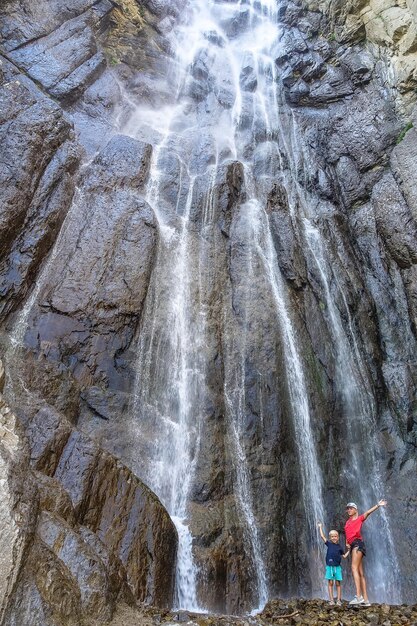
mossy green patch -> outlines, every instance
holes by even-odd
[[[399,144],[404,138],[407,132],[413,128],[413,122],[411,121],[409,121],[405,127],[402,130],[399,135],[397,139],[396,144]]]

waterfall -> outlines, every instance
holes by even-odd
[[[252,472],[245,443],[247,333],[251,322],[249,312],[251,298],[258,298],[255,276],[259,270],[282,338],[285,371],[296,447],[298,454],[309,549],[318,544],[316,523],[324,517],[322,478],[314,441],[306,381],[296,333],[291,318],[289,297],[277,263],[265,205],[273,177],[268,175],[266,182],[258,181],[249,158],[258,141],[273,145],[279,126],[273,53],[278,40],[277,5],[274,0],[233,3],[204,2],[200,0],[190,4],[193,10],[177,39],[178,84],[175,103],[167,110],[153,113],[140,107],[128,124],[127,132],[141,138],[144,125],[152,127],[158,139],[154,157],[147,197],[158,219],[160,238],[159,249],[142,320],[138,347],[133,408],[135,437],[140,441],[137,469],[165,504],[176,525],[180,537],[176,585],[177,607],[200,609],[198,598],[198,567],[193,554],[189,501],[201,443],[202,407],[207,391],[205,347],[209,341],[206,314],[208,307],[207,260],[210,246],[215,246],[218,228],[214,192],[219,163],[228,159],[243,163],[246,200],[237,209],[231,225],[245,258],[237,285],[242,297],[243,319],[236,319],[227,300],[222,312],[224,327],[224,397],[227,427],[227,443],[234,476],[234,492],[246,546],[252,564],[253,606],[260,608],[267,602],[269,592],[264,540],[258,525],[252,482]],[[322,587],[318,554],[313,550],[310,562],[310,576],[313,589],[318,593]],[[218,81],[205,94],[199,91],[210,83],[209,67],[217,71]],[[171,171],[175,171],[175,194],[167,193],[168,184],[174,185]],[[202,200],[198,190],[203,176],[206,185]],[[242,19],[242,28],[235,31],[232,26],[237,19]],[[253,100],[252,114],[248,113],[248,93]],[[195,103],[190,105],[190,83]],[[214,104],[214,94],[224,105]],[[253,86],[244,85],[246,79],[253,82]]]
[[[337,287],[341,294],[345,313],[348,321],[347,328],[343,327],[341,316],[333,301],[330,291],[327,265],[323,253],[323,244],[319,231],[306,219],[304,223],[306,238],[322,280],[332,335],[335,343],[337,363],[337,375],[336,384],[342,395],[350,457],[350,465],[345,470],[347,500],[357,499],[361,511],[365,511],[383,497],[384,489],[379,462],[377,455],[378,445],[376,435],[376,407],[367,372],[357,342],[347,302],[336,276],[335,279]],[[371,546],[371,555],[379,552],[380,536],[385,537],[385,549],[371,560],[372,595],[376,598],[383,598],[392,603],[401,603],[401,582],[393,537],[386,511],[381,508],[379,520],[374,520],[379,530],[371,535],[367,541]]]
[[[64,117],[74,122],[75,134],[67,128],[48,163],[38,163],[39,184],[16,222],[19,237],[4,258],[5,293],[24,294],[34,272],[39,274],[23,305],[5,324],[14,323],[6,343],[7,393],[27,421],[43,400],[68,414],[81,430],[122,461],[156,493],[170,515],[178,535],[174,602],[176,610],[258,612],[273,596],[324,596],[323,547],[317,532],[317,521],[341,523],[341,503],[354,499],[364,511],[385,495],[383,453],[390,455],[397,435],[406,447],[413,442],[412,405],[412,392],[399,370],[411,367],[411,341],[397,329],[410,328],[416,280],[411,236],[404,258],[396,239],[408,215],[379,215],[372,196],[368,206],[369,191],[385,170],[398,122],[389,118],[395,109],[376,108],[372,116],[387,122],[387,137],[378,122],[353,123],[343,140],[339,122],[350,103],[366,108],[382,90],[370,90],[382,76],[378,64],[371,70],[358,42],[338,45],[323,27],[330,11],[277,0],[192,0],[144,2],[136,17],[127,16],[112,32],[113,18],[103,21],[103,49],[121,47],[119,67],[104,67],[83,78]],[[371,600],[399,603],[407,593],[409,564],[404,565],[403,588],[388,508],[378,511],[364,527],[370,550],[366,562]],[[354,219],[343,214],[344,191],[335,191],[351,155],[357,162],[364,193],[349,205]],[[109,125],[109,137],[120,130],[120,146],[103,161],[103,152],[85,130],[90,115]],[[78,186],[53,248],[47,248],[61,221],[58,204],[77,176]],[[368,162],[358,165],[367,147],[356,140],[360,124],[379,136]],[[78,139],[98,153],[75,174]],[[411,458],[392,453],[393,484],[398,485]],[[395,265],[395,306],[386,305]],[[356,248],[346,231],[355,220],[359,242]],[[375,218],[375,234],[361,234]],[[366,257],[368,244],[370,253],[361,269],[356,253]],[[381,445],[381,421],[388,431]],[[145,50],[132,49],[146,38]],[[290,26],[283,33],[279,17]],[[372,337],[379,322],[380,338]]]
[[[138,355],[138,362],[133,411],[140,419],[142,431],[145,423],[157,420],[160,424],[157,440],[153,444],[152,456],[153,464],[148,467],[146,473],[147,482],[160,497],[171,516],[178,531],[179,543],[177,560],[176,595],[177,607],[199,611],[196,592],[196,570],[192,554],[192,541],[187,522],[187,500],[193,475],[193,465],[197,459],[199,443],[199,424],[195,422],[195,410],[199,403],[200,385],[204,385],[204,367],[201,361],[201,352],[204,335],[196,329],[197,321],[193,317],[190,269],[187,259],[190,252],[190,233],[187,229],[193,193],[193,180],[191,179],[183,215],[180,219],[176,229],[165,225],[160,217],[160,247],[151,287],[154,291],[147,301]],[[152,172],[148,196],[150,202],[157,202],[158,157],[161,153],[160,148],[156,153],[156,162]],[[157,310],[162,306],[167,307],[162,320]],[[162,386],[154,385],[155,381],[162,382]]]
[[[125,111],[122,103],[117,119],[123,133],[153,144],[153,156],[145,198],[155,213],[158,227],[158,248],[135,345],[134,382],[128,429],[134,443],[134,456],[126,460],[162,501],[178,532],[175,607],[199,612],[211,607],[202,590],[211,584],[202,555],[204,538],[196,519],[210,510],[201,494],[212,477],[200,476],[205,437],[214,420],[223,437],[221,459],[225,466],[221,498],[229,500],[222,518],[235,553],[220,550],[235,559],[242,571],[233,572],[237,608],[260,610],[277,590],[270,571],[272,520],[266,520],[269,502],[275,495],[265,476],[279,465],[268,448],[263,392],[253,391],[255,374],[271,395],[278,389],[275,409],[291,436],[292,470],[300,500],[291,512],[293,519],[279,527],[281,544],[301,528],[300,550],[294,558],[305,559],[296,572],[298,593],[323,594],[323,557],[319,550],[317,521],[326,521],[325,489],[317,443],[320,416],[311,398],[314,392],[304,344],[302,307],[280,268],[273,221],[267,205],[277,182],[285,186],[292,229],[303,246],[307,272],[314,275],[320,293],[334,361],[334,394],[340,402],[345,438],[349,443],[349,459],[343,458],[341,482],[347,499],[357,500],[363,510],[383,496],[383,478],[378,456],[377,407],[374,388],[344,287],[344,273],[320,226],[320,211],[335,211],[330,202],[320,201],[307,190],[310,156],[293,112],[282,102],[275,56],[281,43],[277,0],[187,0],[179,22],[169,35],[170,53],[167,91],[159,107],[135,100],[126,87],[121,90],[131,116],[122,123]],[[40,299],[59,255],[69,259],[75,241],[82,238],[78,216],[90,208],[78,188],[60,234],[11,332],[10,353],[22,347],[33,307]],[[385,510],[371,519],[377,531],[371,538],[370,570],[377,598],[399,603],[401,592],[394,541]],[[256,351],[268,338],[271,355],[257,359]],[[221,370],[217,388],[210,377],[214,368]],[[385,538],[384,551],[378,549],[380,535]],[[269,491],[257,493],[267,483]]]
[[[280,135],[289,167],[285,180],[294,224],[301,217],[301,235],[306,243],[308,252],[318,272],[322,286],[329,327],[335,351],[336,365],[335,387],[342,399],[343,418],[346,430],[345,438],[349,446],[349,465],[343,468],[343,482],[347,500],[357,500],[361,511],[365,511],[384,496],[384,486],[378,454],[377,427],[376,420],[377,413],[376,402],[369,373],[362,355],[346,296],[336,272],[330,265],[331,254],[327,247],[325,239],[318,226],[311,208],[315,204],[308,192],[306,182],[309,169],[309,156],[301,137],[294,114],[287,112],[290,121],[288,134],[280,124]],[[372,533],[367,541],[371,546],[368,570],[372,581],[371,597],[393,603],[401,603],[401,581],[393,536],[386,510],[380,509],[378,518],[371,519],[377,530]],[[342,312],[336,305],[335,294],[342,304]],[[299,184],[301,163],[304,185]],[[384,540],[384,549],[380,550],[382,536]],[[335,290],[331,290],[331,283],[335,284]]]

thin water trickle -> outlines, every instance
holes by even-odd
[[[289,313],[285,286],[278,266],[267,214],[255,197],[245,205],[247,210],[247,223],[246,234],[252,257],[260,262],[271,289],[277,318],[284,346],[285,370],[288,384],[293,420],[294,430],[297,447],[302,484],[303,501],[308,529],[309,547],[316,545],[317,529],[317,521],[324,519],[323,488],[321,472],[314,441],[308,395],[303,367],[297,348],[297,340]],[[318,551],[312,550],[309,566],[313,593],[321,593],[323,585],[317,575],[320,569],[320,557]]]
[[[61,244],[71,229],[73,229],[77,221],[77,211],[81,203],[81,199],[82,195],[80,190],[77,186],[74,196],[71,207],[64,221],[57,239],[49,257],[42,270],[31,293],[24,306],[17,318],[10,334],[10,340],[12,349],[16,349],[22,346],[27,327],[29,316],[37,299],[49,276],[55,260],[61,249]],[[89,161],[87,165],[92,161]]]
[[[79,211],[82,205],[82,193],[79,187],[76,187],[71,205],[65,218],[53,247],[46,262],[43,267],[29,296],[14,323],[10,333],[9,343],[4,355],[4,359],[8,366],[12,364],[16,354],[24,345],[24,339],[27,331],[29,319],[34,306],[37,302],[40,294],[47,283],[54,266],[54,262],[59,254],[66,250],[66,254],[71,254],[71,250],[70,246],[66,245],[67,240],[71,238],[71,234],[79,228]],[[15,388],[18,382],[27,395],[31,392],[27,389],[23,380],[19,375],[19,369],[14,372],[15,380],[11,379],[11,367],[7,367],[6,372],[6,388],[9,400],[13,403],[15,396]],[[88,167],[95,157],[91,157],[88,162],[83,163],[82,169]]]

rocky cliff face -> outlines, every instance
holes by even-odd
[[[79,623],[82,614],[109,620],[119,595],[169,605],[172,598],[176,536],[168,516],[153,494],[130,471],[148,476],[147,461],[158,434],[150,412],[139,436],[132,424],[132,391],[137,381],[136,361],[141,341],[152,348],[144,309],[167,310],[169,289],[158,272],[171,273],[149,193],[151,161],[160,138],[144,109],[173,106],[177,67],[173,57],[175,32],[188,17],[189,2],[81,0],[71,4],[9,0],[0,8],[1,56],[0,140],[2,145],[0,226],[1,344],[11,378],[5,395],[14,412],[5,409],[4,467],[10,476],[1,513],[5,529],[2,572],[6,623],[49,624]],[[277,263],[285,280],[311,402],[314,437],[326,486],[325,504],[337,528],[345,500],[358,497],[348,476],[349,458],[375,425],[375,447],[386,495],[393,503],[395,545],[401,573],[403,600],[415,602],[414,530],[417,512],[411,489],[416,469],[417,197],[416,193],[417,137],[414,122],[417,15],[415,2],[281,0],[278,12],[282,32],[275,59],[280,128],[275,138],[280,164],[273,161],[254,119],[253,100],[258,78],[251,58],[241,67],[242,125],[258,138],[255,148],[248,139],[245,156],[267,188],[265,202]],[[269,594],[310,593],[311,581],[307,575],[306,522],[289,390],[284,373],[284,348],[267,285],[256,275],[257,291],[248,311],[244,288],[247,264],[241,207],[248,195],[243,166],[228,153],[215,154],[214,140],[197,130],[184,141],[183,155],[164,154],[157,209],[170,215],[172,229],[179,228],[175,210],[184,203],[191,182],[181,165],[190,153],[194,156],[191,251],[206,235],[205,264],[191,298],[197,302],[204,283],[207,342],[200,346],[206,369],[201,401],[202,431],[189,505],[195,556],[203,572],[199,592],[203,605],[237,611],[257,603],[251,552],[236,495],[236,481],[224,380],[242,374],[244,391],[241,436],[248,464],[254,514],[268,572]],[[230,110],[234,95],[209,56],[202,53],[194,62],[186,88],[192,114],[198,122],[211,109],[214,117]],[[341,351],[352,350],[365,396],[372,398],[373,423],[356,426],[354,414],[363,412],[363,397],[349,410],[340,369]],[[325,283],[318,267],[323,250],[307,242],[300,215],[305,204],[326,245],[324,268],[330,279]],[[250,26],[244,6],[221,24],[230,41]],[[231,337],[249,317],[243,367]],[[151,329],[167,355],[170,330],[155,322]],[[350,339],[337,349],[335,317]],[[215,231],[206,237],[207,206]],[[374,460],[367,458],[363,468],[372,473]]]
[[[1,517],[2,521],[1,618],[3,624],[61,624],[106,623],[112,618],[117,601],[123,600],[132,605],[138,600],[166,607],[172,604],[173,578],[176,544],[176,532],[168,515],[154,494],[125,467],[77,430],[53,408],[32,398],[25,414],[25,426],[16,417],[0,395],[1,436],[2,494]]]
[[[284,6],[282,17],[285,24],[298,27],[298,33],[307,43],[303,50],[295,50],[291,43],[282,62],[285,74],[284,88],[287,101],[298,110],[297,116],[320,163],[320,168],[309,168],[307,184],[311,185],[319,197],[337,201],[338,217],[336,252],[346,271],[350,264],[342,248],[362,266],[356,270],[362,303],[368,310],[368,320],[359,322],[364,333],[372,332],[373,340],[363,340],[367,350],[373,345],[371,355],[380,413],[379,424],[387,473],[387,485],[401,510],[410,506],[409,497],[399,484],[408,482],[415,462],[416,426],[414,409],[415,385],[414,353],[416,316],[414,286],[416,237],[416,207],[413,195],[414,180],[411,171],[416,162],[415,99],[415,48],[413,42],[416,25],[413,3],[379,2],[344,3],[330,2]],[[409,537],[407,529],[415,518],[414,508],[411,516],[400,514],[397,523],[401,533]],[[299,23],[307,16],[316,24],[316,35],[309,40]],[[406,598],[414,594],[406,581]],[[409,572],[408,556],[401,559]],[[349,240],[350,252],[346,250],[343,240]],[[352,300],[359,303],[358,297],[352,294]],[[387,409],[393,418],[387,420]]]

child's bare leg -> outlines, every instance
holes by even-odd
[[[360,568],[362,560],[363,554],[355,547],[352,552],[352,563],[351,567],[355,585],[356,591],[356,595],[358,598],[361,594],[361,584],[362,580],[360,572]]]
[[[341,583],[340,581],[336,581],[337,601],[341,601]]]
[[[362,595],[365,601],[368,602],[367,589],[366,585],[366,581],[364,573],[363,564],[362,559],[359,565],[359,571],[361,583]]]
[[[329,597],[330,601],[333,601],[333,580],[328,580],[328,589]]]

